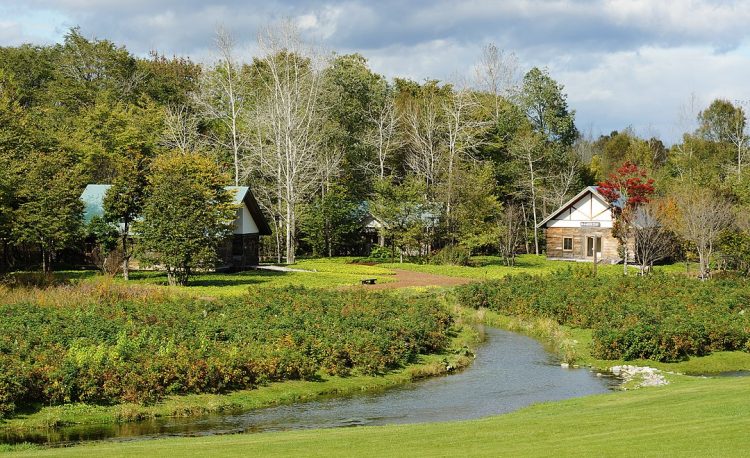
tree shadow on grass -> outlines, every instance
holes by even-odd
[[[253,271],[244,271],[235,273],[200,273],[190,277],[187,287],[227,287],[260,284],[271,281],[275,278],[286,276],[289,272]],[[168,282],[166,273],[162,271],[138,271],[131,273],[131,278],[139,282],[148,284],[166,286]]]
[[[272,272],[250,271],[244,271],[242,272],[228,274],[224,273],[208,274],[203,274],[195,277],[189,281],[188,286],[205,287],[225,287],[249,285],[265,283],[271,281],[275,278],[286,276],[290,273],[286,272]]]

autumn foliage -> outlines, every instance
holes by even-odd
[[[611,174],[607,180],[599,183],[597,190],[609,203],[613,204],[613,210],[617,213],[631,213],[641,205],[649,202],[649,198],[654,192],[654,180],[648,177],[646,170],[640,168],[635,164],[631,162],[625,162],[615,173]]]

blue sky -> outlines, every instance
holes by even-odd
[[[69,27],[79,25],[86,36],[110,39],[143,56],[152,48],[168,55],[188,55],[199,61],[211,60],[212,34],[219,24],[232,31],[244,56],[249,57],[254,53],[255,36],[259,27],[286,17],[295,20],[309,37],[337,53],[359,52],[369,59],[372,69],[389,77],[432,78],[447,80],[460,76],[471,78],[483,46],[490,42],[517,55],[524,70],[534,66],[547,67],[551,75],[565,86],[570,106],[576,110],[579,129],[594,136],[630,126],[643,136],[658,136],[670,143],[691,127],[696,112],[718,97],[744,101],[750,100],[750,36],[750,1],[665,0],[606,0],[440,1],[352,0],[348,1],[134,0],[0,0],[0,45],[15,45],[26,42],[45,44],[59,41]]]

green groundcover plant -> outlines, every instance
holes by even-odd
[[[106,404],[125,402],[152,403],[167,395],[223,392],[236,389],[247,389],[271,381],[316,378],[321,371],[337,375],[381,373],[414,361],[418,354],[440,351],[448,344],[451,316],[433,297],[397,297],[391,294],[359,291],[324,291],[293,288],[256,290],[243,297],[227,299],[181,297],[153,288],[90,282],[74,286],[27,290],[0,290],[0,418],[28,405],[79,402]]]
[[[700,356],[723,350],[750,350],[750,286],[746,279],[720,279],[704,282],[684,277],[663,275],[644,277],[594,276],[587,270],[568,269],[544,276],[520,275],[459,287],[458,292],[459,300],[465,305],[477,308],[484,307],[507,315],[551,318],[564,325],[593,329],[592,355],[599,358],[628,360],[642,358],[668,362],[682,360],[692,355]]]

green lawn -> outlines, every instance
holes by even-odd
[[[512,267],[506,266],[500,257],[492,256],[476,256],[471,259],[475,266],[457,266],[408,263],[382,263],[370,266],[356,263],[357,258],[345,257],[310,259],[302,259],[290,267],[310,272],[276,272],[253,270],[235,273],[203,273],[192,276],[188,287],[180,287],[176,290],[202,296],[238,296],[244,294],[248,288],[266,288],[281,287],[293,285],[311,288],[337,288],[358,285],[363,278],[376,278],[378,283],[386,283],[394,281],[394,269],[399,269],[480,280],[501,278],[513,274],[525,273],[532,274],[546,274],[560,269],[571,268],[589,269],[592,265],[585,263],[550,261],[543,256],[529,255],[519,255],[516,260],[516,265]],[[138,284],[167,285],[167,280],[165,272],[151,271],[133,271],[131,275],[132,282]],[[58,277],[75,281],[84,281],[97,275],[95,271],[65,271],[56,273]],[[680,264],[657,266],[654,270],[670,273],[685,273],[685,264]],[[598,268],[604,274],[622,274],[622,265],[605,265]]]
[[[308,271],[279,272],[260,270],[251,270],[234,273],[218,273],[212,272],[202,273],[192,276],[188,287],[176,287],[175,291],[185,292],[200,296],[240,296],[246,293],[249,288],[270,288],[290,286],[304,286],[308,288],[337,288],[358,285],[363,278],[376,278],[378,283],[385,283],[393,281],[394,270],[381,267],[349,264],[350,258],[331,258],[333,259],[309,260],[302,261],[290,267]],[[164,272],[143,270],[130,272],[131,283],[138,284],[167,285],[167,278]],[[55,274],[58,278],[76,281],[86,281],[98,276],[97,271],[62,271]],[[116,282],[123,282],[118,275]]]
[[[22,451],[17,456],[326,456],[648,456],[746,456],[750,446],[750,395],[750,378],[730,378],[708,379],[680,377],[670,386],[594,396],[532,406],[510,414],[479,420],[462,422],[302,431],[195,438],[174,438],[139,442],[107,443],[72,448]]]
[[[510,267],[506,265],[500,257],[492,256],[476,256],[471,259],[475,266],[461,266],[403,263],[388,263],[380,264],[381,268],[400,269],[451,276],[477,279],[482,280],[503,278],[508,275],[524,273],[533,275],[550,273],[557,270],[569,268],[592,269],[592,263],[584,263],[547,260],[544,256],[530,255],[519,255],[516,259],[514,266]],[[685,267],[683,263],[669,265],[657,266],[653,269],[657,272],[674,273],[681,273],[685,271]],[[597,270],[603,274],[622,275],[623,265],[600,265]],[[638,270],[631,266],[630,270],[634,275]]]

